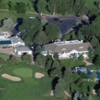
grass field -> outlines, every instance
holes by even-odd
[[[26,14],[28,13],[22,14],[17,14],[19,13],[8,11],[10,12],[4,11],[6,12],[0,11],[0,20],[6,18],[10,18],[15,22],[16,22],[18,18],[26,18],[30,16],[34,16],[32,17],[37,16],[39,15],[31,14]]]
[[[26,78],[31,77],[32,77],[32,69],[28,68],[20,68],[13,70],[13,72],[14,74],[19,76],[22,77]]]
[[[3,87],[7,89],[0,91],[0,100],[67,100],[63,98],[59,98],[51,97],[50,94],[52,88],[51,83],[52,83],[52,79],[48,77],[46,69],[35,66],[31,66],[27,65],[24,63],[18,63],[20,64],[12,65],[11,64],[6,66],[7,67],[1,67],[0,69],[0,84],[3,84],[0,87]],[[5,79],[1,77],[2,74],[5,73],[16,76],[18,76],[13,73],[13,70],[17,70],[21,68],[22,69],[29,69],[30,72],[30,68],[31,69],[33,73],[32,72],[32,77],[27,78],[25,77],[20,78],[23,80],[19,82],[13,82],[9,80]],[[46,76],[41,79],[37,79],[34,77],[35,73],[35,72],[39,72],[45,74],[45,75]],[[27,71],[26,74],[28,74]],[[22,73],[19,74],[22,75]]]
[[[60,60],[63,65],[67,67],[70,67],[71,68],[76,66],[85,65],[85,63],[81,61],[77,60],[69,59],[64,59]]]
[[[94,6],[94,2],[100,2],[100,0],[85,0],[86,4],[88,7],[88,8],[92,9],[93,8],[97,8]]]

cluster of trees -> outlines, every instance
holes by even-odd
[[[93,100],[92,95],[91,94],[85,95],[84,94],[77,91],[76,91],[73,93],[74,97],[73,95],[73,100]]]
[[[22,25],[19,26],[19,29],[22,33],[22,38],[25,42],[27,45],[31,45],[35,43],[35,44],[39,44],[42,45],[48,43],[48,42],[52,42],[59,38],[61,38],[61,34],[60,30],[55,24],[51,23],[48,24],[43,26],[39,20],[39,18],[32,19],[26,18],[28,19],[24,19]]]
[[[59,13],[60,14],[65,14],[70,12],[74,14],[79,14],[77,15],[86,14],[88,11],[86,4],[85,6],[85,1],[83,0],[58,0],[60,1],[56,0],[47,0],[49,1],[45,0],[38,0],[36,6],[37,7],[36,10],[40,13],[45,13],[45,9],[46,10],[50,12],[54,15]]]

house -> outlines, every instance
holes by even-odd
[[[25,45],[24,41],[19,37],[17,36],[13,36],[11,37],[10,38],[10,39],[12,43],[13,47],[24,46],[25,46]]]
[[[18,55],[23,55],[25,53],[26,54],[30,54],[31,55],[32,54],[32,50],[28,47],[24,46],[17,46],[19,47],[14,47],[14,52]]]
[[[88,42],[83,43],[82,39],[81,41],[77,40],[73,40],[71,41],[66,41],[56,42],[44,45],[45,49],[45,51],[42,51],[41,54],[43,54],[45,57],[48,53],[50,53],[48,54],[53,56],[54,53],[57,52],[59,56],[59,58],[69,58],[74,56],[75,53],[77,57],[80,57],[78,56],[82,54],[84,58],[88,58],[88,51],[89,53],[88,49],[93,47],[91,46],[92,45]]]

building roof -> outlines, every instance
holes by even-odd
[[[90,47],[92,48],[91,44],[89,42],[85,42],[85,43],[79,42],[79,43],[63,43],[62,45],[61,42],[58,42],[58,43],[50,43],[50,44],[46,44],[46,45],[44,45],[46,51],[51,51],[52,53],[58,52],[58,53],[63,53],[63,52],[68,53],[71,52],[72,50],[76,50],[76,51],[81,52],[81,51],[88,51],[88,49]],[[59,43],[59,44],[58,43]]]
[[[2,41],[1,39],[0,44],[1,45],[7,45],[11,44],[11,41],[9,40],[4,40]]]
[[[11,39],[10,40],[14,43],[19,43],[17,42],[24,43],[24,42],[20,37],[16,36],[13,36],[9,38]]]
[[[28,48],[30,47],[22,46],[17,47],[13,48],[17,50],[15,51],[32,51]]]

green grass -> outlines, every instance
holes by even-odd
[[[94,2],[100,2],[100,0],[85,0],[87,7],[90,9],[97,8],[94,6]]]
[[[0,68],[0,83],[4,86],[0,86],[1,87],[7,88],[5,90],[1,91],[0,92],[0,100],[67,100],[63,98],[59,98],[51,97],[50,94],[52,88],[51,83],[52,83],[52,79],[48,77],[47,72],[48,71],[44,68],[42,68],[32,65],[34,66],[27,65],[24,63],[20,63],[15,65],[8,64],[7,66],[3,67]],[[23,80],[19,82],[14,82],[1,77],[2,74],[5,73],[15,76],[19,76],[14,74],[16,73],[13,73],[14,70],[18,70],[16,69],[26,69],[30,70],[31,68],[32,72],[32,76],[28,78],[24,77],[20,78]],[[43,78],[39,79],[37,79],[34,77],[36,72],[39,72],[44,74],[45,76]],[[27,72],[26,73],[27,75]]]
[[[20,68],[13,70],[13,72],[14,74],[24,78],[32,77],[32,69],[28,68]]]
[[[15,22],[16,22],[18,18],[26,18],[30,16],[34,16],[32,17],[37,16],[39,15],[33,14],[24,13],[26,14],[17,14],[19,13],[8,11],[10,12],[4,11],[5,12],[1,11],[0,12],[0,20],[6,18],[10,18]]]
[[[63,65],[67,67],[71,67],[70,68],[77,66],[84,65],[86,64],[82,61],[70,59],[63,59],[61,60],[60,60]]]
[[[1,53],[0,52],[0,57],[4,59],[6,62],[8,60],[10,55],[5,54]],[[20,57],[16,57],[16,58],[19,62],[23,62],[22,61]]]

